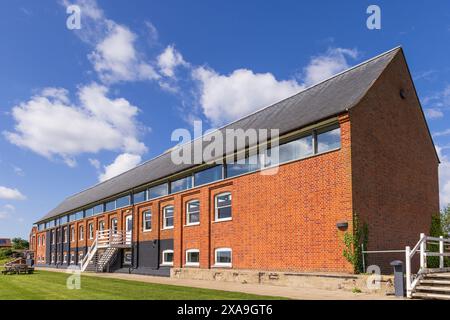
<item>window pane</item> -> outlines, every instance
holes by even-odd
[[[173,181],[170,183],[171,187],[171,193],[173,193],[188,189],[192,187],[192,178],[193,177],[189,176],[175,181]]]
[[[171,227],[175,224],[173,224],[174,208],[172,207],[167,207],[165,208],[164,209],[164,226],[167,227]]]
[[[76,220],[76,214],[74,213],[72,214],[70,214],[69,219],[70,222],[72,222]]]
[[[188,203],[188,212],[198,212],[200,209],[200,202],[198,201],[192,201]]]
[[[232,212],[231,207],[226,207],[224,208],[219,208],[218,211],[218,219],[223,219],[230,218],[232,216]]]
[[[225,250],[227,251],[223,250],[224,251],[220,250],[222,251],[217,251],[217,263],[231,263],[231,251]]]
[[[240,161],[239,160],[233,163],[227,163],[226,170],[226,175],[227,177],[231,177],[243,174],[250,172],[257,171],[260,169],[260,163],[258,155],[253,155],[245,158],[245,163],[240,163]]]
[[[84,216],[84,215],[83,211],[80,211],[75,214],[76,215],[76,219],[78,220],[83,218]]]
[[[225,194],[217,196],[217,206],[220,207],[227,206],[231,205],[231,194]]]
[[[119,208],[124,207],[130,205],[130,196],[123,196],[125,197],[118,198],[116,201],[116,208]]]
[[[313,154],[313,147],[312,134],[293,141],[291,141],[269,149],[265,153],[265,165],[268,166],[276,165],[278,163],[283,163],[298,159],[300,159]],[[278,155],[275,153],[278,152]]]
[[[186,262],[193,263],[198,263],[199,261],[199,252],[188,252],[188,257],[187,255],[188,261]]]
[[[152,217],[152,213],[149,211],[147,211],[143,213],[144,226],[144,230],[150,230],[151,228]]]
[[[198,172],[194,174],[194,182],[195,186],[206,184],[215,181],[222,179],[223,168],[222,164],[214,167]]]
[[[105,210],[107,211],[111,211],[116,209],[116,202],[114,201],[109,201],[111,202],[107,202],[105,205]]]
[[[144,189],[144,191],[136,193],[133,195],[133,199],[134,203],[138,203],[146,201],[146,192]]]
[[[160,197],[168,194],[168,184],[160,184],[162,185],[155,186],[151,188],[149,188],[148,193],[149,200],[150,199],[152,199]]]
[[[165,252],[164,255],[164,262],[169,262],[167,263],[173,262],[173,252]]]
[[[92,208],[85,210],[85,217],[89,217],[93,215],[93,208]]]
[[[197,223],[201,220],[199,220],[200,202],[198,201],[192,201],[188,203],[187,208],[187,222],[188,224],[193,223]]]
[[[64,216],[60,218],[60,224],[64,224],[68,222],[68,216]]]
[[[96,206],[93,209],[94,214],[99,214],[105,211],[104,210],[103,204],[101,204]]]
[[[330,150],[340,148],[341,144],[340,133],[340,127],[333,127],[325,130],[328,130],[326,131],[322,131],[317,133],[317,149],[318,153],[324,152]]]

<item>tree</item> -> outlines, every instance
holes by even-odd
[[[29,247],[29,242],[21,238],[14,238],[11,240],[12,244],[12,248],[15,250],[28,249]]]
[[[444,234],[444,237],[449,237],[450,233],[450,203],[447,207],[442,210],[441,215],[441,224],[442,230]]]

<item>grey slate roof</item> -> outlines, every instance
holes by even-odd
[[[278,128],[281,135],[325,119],[342,113],[356,105],[361,99],[397,53],[401,52],[402,48],[395,48],[338,74],[322,82],[304,90],[293,96],[251,114],[219,129],[224,132],[228,129],[263,129]],[[175,165],[171,160],[171,152],[166,152],[157,157],[142,164],[124,173],[67,198],[49,213],[39,220],[40,222],[62,214],[67,213],[101,200],[142,185],[147,184],[184,170],[191,168],[197,165]]]

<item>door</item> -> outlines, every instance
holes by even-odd
[[[126,216],[125,230],[126,232],[126,244],[131,244],[132,238],[132,234],[133,222],[132,215],[128,215],[130,216]]]

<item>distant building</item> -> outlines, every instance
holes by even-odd
[[[12,244],[10,239],[4,238],[0,238],[0,248],[12,248]]]

